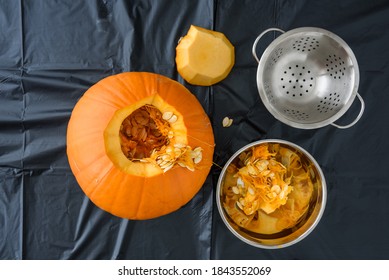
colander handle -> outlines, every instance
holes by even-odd
[[[254,42],[252,49],[252,53],[254,57],[259,64],[260,60],[257,55],[256,52],[256,47],[258,43],[259,40],[267,33],[271,31],[277,31],[283,33],[285,33],[286,32],[278,28],[269,28],[264,31],[258,36]]]
[[[356,94],[359,99],[361,104],[361,108],[359,113],[355,120],[349,124],[347,125],[340,125],[333,123],[330,124],[336,127],[341,129],[345,129],[350,127],[356,124],[362,116],[365,108],[365,104],[363,99],[358,92],[357,94]]]

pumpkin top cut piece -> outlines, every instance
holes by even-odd
[[[158,74],[143,72],[128,72],[106,77],[88,89],[75,106],[68,125],[67,136],[67,153],[70,166],[81,188],[89,199],[100,208],[116,216],[128,219],[139,220],[155,218],[175,211],[190,201],[203,185],[211,168],[214,148],[214,137],[210,121],[198,100],[180,83]]]
[[[177,69],[181,76],[190,84],[204,86],[209,86],[217,83],[227,77],[233,67],[235,60],[234,47],[223,33],[191,25],[191,26],[186,36],[181,39],[176,48],[176,61]]]

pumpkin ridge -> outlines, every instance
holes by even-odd
[[[107,102],[99,96],[97,95],[89,95],[85,97],[89,99],[93,102],[94,101],[95,101],[102,104],[106,105],[115,109],[116,110],[119,108],[115,105],[111,103]]]
[[[89,98],[98,97],[100,97],[95,101],[102,102],[107,105],[110,105],[116,109],[117,109],[121,108],[118,106],[119,104],[113,104],[112,102],[120,103],[120,106],[121,105],[126,104],[126,99],[130,97],[126,95],[126,98],[121,98],[120,94],[117,94],[117,90],[113,87],[110,85],[105,84],[107,83],[103,83],[102,85],[101,83],[102,91],[98,91],[97,94],[93,91],[89,92],[90,93],[86,96]],[[109,76],[104,79],[111,79],[116,82],[119,82],[124,89],[125,85],[121,80],[114,76]],[[105,102],[103,101],[106,100],[106,96],[108,95],[112,97],[116,97],[113,100],[109,99],[107,100],[110,102]],[[115,99],[120,98],[119,100]]]
[[[143,209],[142,205],[143,205],[145,198],[146,192],[142,192],[140,197],[136,200],[133,200],[129,203],[132,203],[137,202],[135,208],[135,215],[137,216],[141,216],[142,214],[141,208],[142,209]],[[146,178],[139,177],[139,179],[143,182],[142,184],[144,185],[146,181]],[[117,199],[118,199],[118,197],[114,197]],[[146,202],[146,206],[147,208],[147,204]],[[127,186],[130,187],[132,186]]]
[[[89,195],[93,197],[95,192],[98,191],[101,186],[101,182],[104,181],[110,172],[112,169],[113,171],[114,166],[112,163],[111,166],[108,171],[104,174],[103,175],[100,179],[99,177],[99,182],[93,187],[95,188],[90,188]]]
[[[97,154],[97,157],[94,158],[87,162],[83,162],[83,165],[87,167],[85,168],[80,168],[79,170],[80,172],[83,171],[88,168],[95,163],[95,162],[106,158],[106,155],[103,153]],[[72,148],[71,145],[70,148]],[[79,166],[78,164],[77,166]]]

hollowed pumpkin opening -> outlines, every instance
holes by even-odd
[[[67,152],[70,166],[80,186],[88,197],[99,207],[117,216],[130,219],[146,219],[158,217],[176,210],[188,202],[201,188],[211,168],[214,148],[214,141],[211,123],[198,100],[183,86],[177,82],[157,74],[141,72],[130,72],[107,77],[91,87],[77,103],[70,118],[67,134]]]

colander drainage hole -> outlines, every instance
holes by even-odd
[[[299,96],[301,97],[305,94],[309,93],[310,90],[313,86],[313,81],[314,79],[311,73],[311,71],[304,66],[300,64],[295,64],[287,66],[286,70],[282,71],[284,75],[280,79],[280,85],[282,89],[286,89],[285,93],[293,97]]]
[[[346,67],[344,67],[345,62],[343,60],[340,56],[338,58],[336,54],[332,54],[334,55],[328,55],[328,58],[326,58],[326,62],[327,72],[329,72],[331,77],[334,79],[340,79],[345,75],[344,71],[346,70]]]
[[[299,39],[298,39],[292,44],[292,48],[302,52],[308,51],[309,52],[312,50],[314,50],[319,47],[319,41],[314,38],[307,37],[303,37]]]
[[[321,101],[320,99],[320,104],[317,105],[317,111],[319,111],[319,113],[326,113],[329,111],[333,111],[335,107],[338,107],[340,100],[340,94],[337,94],[336,92],[334,93],[330,93],[328,97],[326,95]]]
[[[307,113],[299,111],[300,110],[288,109],[284,109],[284,113],[285,113],[290,116],[296,119],[297,120],[306,120],[310,117],[309,116]]]

